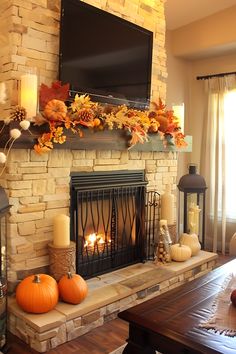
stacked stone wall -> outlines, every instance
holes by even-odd
[[[70,150],[52,150],[50,154],[38,155],[33,151],[25,149],[13,149],[10,154],[4,178],[1,182],[9,195],[9,201],[12,206],[8,223],[8,249],[9,269],[8,273],[9,287],[13,289],[16,283],[29,274],[48,271],[49,260],[47,244],[52,240],[53,228],[53,217],[58,214],[69,214],[70,193],[69,189],[70,181],[70,173],[76,171],[83,171],[88,172],[95,171],[134,170],[141,169],[145,170],[148,181],[148,189],[163,192],[167,183],[171,184],[174,192],[176,188],[177,152],[143,152],[121,151]]]

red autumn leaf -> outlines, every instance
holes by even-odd
[[[46,86],[48,85],[42,84],[41,83],[39,94],[39,99],[40,109],[43,110],[45,106],[49,101],[53,99],[57,99],[63,101],[67,100],[68,99],[69,91],[69,84],[62,85],[60,81],[54,81],[56,82],[52,83],[51,87]]]

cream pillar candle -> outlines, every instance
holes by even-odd
[[[167,220],[163,219],[162,218],[159,222],[160,227],[165,226],[167,226]]]
[[[161,219],[167,220],[167,224],[169,225],[173,225],[175,221],[174,212],[174,196],[175,195],[171,194],[171,186],[169,185],[166,186],[166,191],[161,196]]]
[[[55,216],[53,220],[53,246],[58,247],[68,247],[70,244],[70,218],[67,216],[63,214],[58,214],[60,215]]]
[[[20,102],[20,105],[26,109],[27,117],[28,120],[32,120],[32,118],[36,116],[37,111],[38,95],[38,84],[37,75],[35,74],[27,73],[21,76]]]

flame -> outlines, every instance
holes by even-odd
[[[102,234],[98,234],[98,235],[95,233],[93,233],[89,235],[86,238],[86,240],[84,244],[84,247],[94,247],[94,246],[96,243],[100,245],[104,244],[105,242],[105,236]],[[110,243],[111,241],[109,238],[108,242]]]

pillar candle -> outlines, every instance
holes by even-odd
[[[37,75],[35,74],[30,74],[28,73],[21,76],[21,81],[20,100],[20,105],[26,109],[27,117],[27,119],[32,120],[32,118],[36,116],[37,110],[38,94],[38,90]]]
[[[53,245],[56,247],[68,247],[70,244],[70,218],[67,216],[63,214],[58,214],[60,215],[55,216],[53,222]]]
[[[166,186],[166,191],[161,196],[161,219],[167,220],[167,224],[169,225],[173,225],[175,220],[174,213],[174,196],[175,195],[171,194],[171,186],[169,185]]]
[[[167,226],[167,220],[163,219],[162,218],[159,222],[160,227],[165,226]]]

